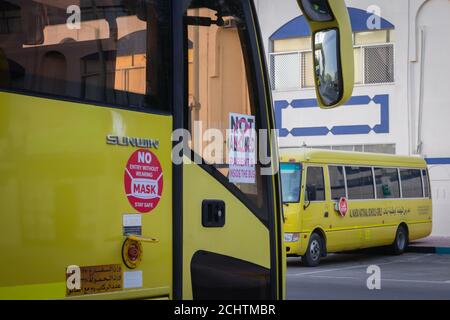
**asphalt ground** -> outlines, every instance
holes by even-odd
[[[375,251],[376,252],[364,252],[331,254],[322,260],[320,265],[315,268],[302,267],[301,258],[288,258],[287,277],[287,299],[296,300],[336,299],[341,300],[400,300],[407,299],[418,300],[439,299],[450,300],[450,255],[427,254],[419,253],[408,253],[398,256],[394,256]],[[378,268],[380,277],[376,279],[377,273],[372,272]],[[378,266],[372,268],[371,274],[367,272],[370,266]],[[369,289],[368,284],[374,289]]]

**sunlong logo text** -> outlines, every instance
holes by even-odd
[[[107,135],[106,140],[107,144],[112,145],[123,146],[127,147],[148,148],[158,149],[159,147],[159,140],[142,138],[127,137],[125,136],[122,137],[114,135]]]

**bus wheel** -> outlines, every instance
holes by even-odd
[[[406,228],[402,225],[398,227],[396,235],[394,242],[392,246],[392,253],[396,255],[400,255],[403,254],[406,249],[408,242],[408,234]]]
[[[321,237],[316,233],[313,233],[310,238],[308,246],[306,253],[302,257],[302,263],[306,266],[311,267],[315,267],[319,265],[320,259],[323,254],[323,241]]]

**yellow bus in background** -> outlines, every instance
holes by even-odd
[[[390,246],[394,254],[404,253],[409,241],[429,236],[432,229],[432,206],[429,177],[426,162],[422,159],[414,157],[319,150],[299,148],[297,149],[281,149],[281,173],[285,223],[285,245],[288,256],[302,256],[302,262],[307,266],[317,266],[322,258],[329,253],[381,246]]]

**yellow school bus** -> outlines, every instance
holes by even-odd
[[[285,295],[285,261],[280,181],[277,167],[278,154],[273,132],[274,118],[263,48],[255,7],[252,0],[57,0],[0,0],[0,299],[282,299]],[[316,66],[319,101],[324,107],[335,107],[345,102],[353,87],[353,65],[350,24],[344,1],[301,0],[298,4],[305,9],[312,29],[319,36],[314,40],[320,65]],[[253,130],[266,131],[267,145],[241,138]],[[208,153],[213,139],[219,147]],[[237,145],[228,143],[233,138]]]
[[[285,220],[285,245],[288,256],[302,256],[302,262],[307,266],[317,266],[321,258],[330,253],[381,246],[389,246],[394,254],[402,254],[410,241],[428,236],[432,229],[432,206],[429,177],[426,162],[422,159],[414,157],[319,150],[304,148],[284,149],[280,152],[281,162],[280,166]]]

